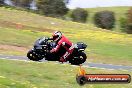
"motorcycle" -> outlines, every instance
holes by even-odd
[[[39,61],[43,59],[50,61],[59,61],[60,57],[64,55],[63,54],[66,52],[65,48],[61,47],[59,51],[55,53],[50,53],[50,49],[51,50],[56,47],[56,43],[49,38],[47,37],[42,37],[38,39],[37,39],[35,43],[34,42],[34,47],[30,50],[28,51],[27,55],[28,59],[35,61]],[[86,50],[87,45],[82,42],[78,42],[74,45],[74,49],[72,53],[68,58],[67,61],[73,65],[77,65],[81,64],[85,62],[87,57],[85,53],[84,52],[85,48]]]

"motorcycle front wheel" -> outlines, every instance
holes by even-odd
[[[28,59],[32,60],[33,61],[38,61],[43,59],[43,57],[37,54],[35,51],[31,50],[29,51],[28,51],[27,55]]]

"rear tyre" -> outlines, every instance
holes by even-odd
[[[79,56],[75,56],[70,60],[68,61],[73,65],[79,65],[85,62],[87,58],[86,54],[83,52],[81,52],[77,55]]]
[[[36,53],[35,51],[31,50],[29,51],[28,51],[27,55],[28,59],[32,60],[33,61],[38,61],[43,59],[43,57],[37,54]]]
[[[79,57],[81,64],[85,62],[87,58],[86,54],[84,52],[80,52],[82,53],[79,53]]]

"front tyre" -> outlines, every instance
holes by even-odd
[[[79,52],[78,56],[74,56],[69,62],[73,65],[79,65],[85,62],[87,58],[86,54],[83,52]]]
[[[37,54],[34,50],[29,50],[31,51],[28,51],[27,55],[28,59],[35,61],[38,61],[43,59],[43,57]]]

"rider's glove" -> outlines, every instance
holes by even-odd
[[[53,38],[51,37],[49,37],[48,40],[53,40]]]

